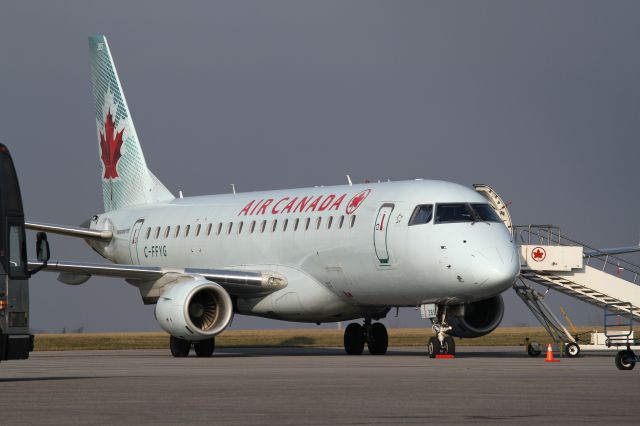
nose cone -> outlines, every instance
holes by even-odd
[[[481,250],[476,254],[472,263],[472,270],[476,283],[488,290],[499,292],[505,290],[513,285],[520,270],[519,259],[515,245],[509,241],[497,247],[492,247]]]

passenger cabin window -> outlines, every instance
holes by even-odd
[[[190,225],[187,225],[185,228],[185,232],[184,236],[187,237],[188,237],[190,230]]]
[[[201,224],[199,224],[196,226],[195,235],[197,238],[200,234],[201,228]]]
[[[355,214],[354,216],[351,217],[350,224],[350,228],[353,228],[355,224],[356,218]]]
[[[217,227],[217,231],[216,234],[219,235],[221,234],[223,224],[220,222]]]
[[[297,218],[296,218],[294,222],[294,231],[297,231],[299,224],[299,220],[301,219]]]
[[[155,239],[158,239],[160,234],[161,228],[159,225],[156,229],[155,234]]]
[[[255,228],[256,224],[256,221],[255,220],[251,222],[250,229],[250,233],[254,233]]]
[[[164,238],[168,238],[168,237],[170,233],[170,226],[167,226],[165,230],[164,237]]]
[[[465,203],[452,203],[450,204],[438,204],[436,208],[436,214],[435,223],[449,223],[472,222],[474,221],[474,215],[469,205]]]
[[[238,228],[237,233],[240,234],[241,234],[243,226],[243,221],[240,221],[238,225]]]
[[[227,228],[227,233],[228,235],[231,234],[233,226],[233,222],[229,222]]]
[[[208,236],[210,236],[212,228],[212,223],[210,223],[207,225],[206,234]]]
[[[149,239],[151,232],[151,227],[148,227],[146,231],[145,239]]]
[[[265,233],[264,232],[266,228],[266,222],[268,221],[264,220],[263,220],[261,224],[260,231],[261,233]]]
[[[310,224],[310,218],[306,218],[305,223],[305,230],[306,232],[309,228]]]
[[[430,204],[426,205],[418,205],[414,210],[410,218],[408,226],[410,226],[429,223],[431,221],[433,210],[433,205]]]
[[[175,229],[174,236],[174,238],[177,238],[179,236],[180,230],[180,225],[177,225]]]
[[[319,230],[321,226],[321,217],[318,217],[316,220],[316,229]]]
[[[272,228],[271,231],[274,232],[276,231],[277,225],[277,220],[274,219],[272,224]]]
[[[470,205],[472,209],[476,215],[476,219],[479,220],[489,222],[501,222],[501,220],[497,213],[489,204],[479,203],[474,203]]]
[[[283,226],[283,227],[282,231],[285,232],[287,228],[289,219],[284,219]]]
[[[331,216],[328,218],[327,225],[327,229],[331,229],[332,224],[333,220],[333,216]]]
[[[339,229],[342,229],[344,222],[344,215],[341,215],[339,219],[339,221],[338,225]]]

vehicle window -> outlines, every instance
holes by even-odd
[[[201,224],[199,224],[196,226],[195,235],[197,238],[200,234],[201,228]]]
[[[408,224],[409,226],[421,224],[425,224],[430,222],[432,217],[433,207],[430,203],[427,205],[418,205],[414,210],[411,216]]]
[[[283,223],[283,227],[282,231],[285,232],[287,228],[289,219],[285,219]]]
[[[497,213],[489,204],[479,203],[471,204],[471,207],[476,214],[477,220],[480,220],[488,222],[501,222],[501,220]]]
[[[436,208],[436,214],[435,223],[445,223],[468,222],[474,222],[474,215],[469,205],[465,203],[451,203],[449,204],[438,204]]]
[[[185,228],[185,232],[184,236],[187,237],[188,237],[190,230],[190,225],[187,225]]]
[[[9,275],[17,278],[26,276],[26,264],[23,262],[24,236],[20,226],[15,226],[11,225],[9,232]]]
[[[355,214],[354,216],[351,217],[350,224],[350,228],[353,228],[355,224],[356,218]]]
[[[333,216],[331,216],[328,218],[327,225],[327,229],[331,229],[332,224],[333,220]]]
[[[174,236],[174,238],[177,238],[180,232],[180,225],[177,225],[175,229]]]

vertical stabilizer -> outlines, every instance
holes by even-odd
[[[89,36],[91,64],[91,76],[94,100],[101,169],[101,177],[105,212],[131,206],[170,200],[174,198],[171,193],[148,169],[124,95],[106,38],[102,35]]]

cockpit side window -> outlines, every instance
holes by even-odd
[[[479,220],[490,222],[501,222],[500,218],[496,212],[489,204],[479,203],[470,204],[472,208]]]
[[[433,212],[433,205],[429,204],[425,205],[418,205],[414,210],[410,218],[408,225],[410,226],[429,223],[431,220]]]
[[[474,214],[470,206],[465,203],[449,203],[445,204],[438,204],[436,210],[435,223],[444,223],[467,222],[474,222]]]

